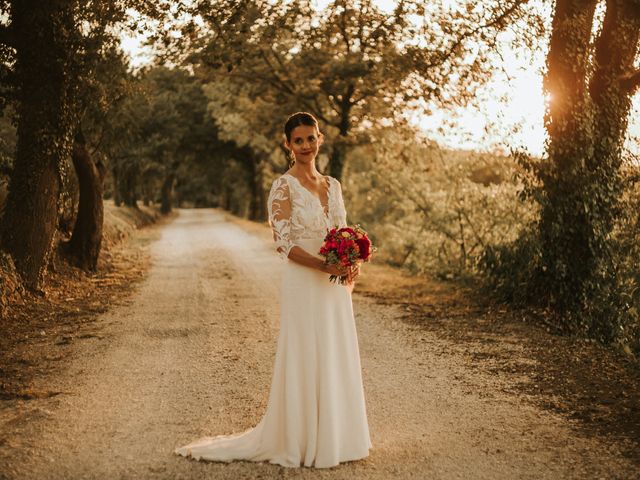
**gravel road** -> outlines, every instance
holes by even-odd
[[[369,458],[325,470],[289,469],[272,464],[199,462],[174,455],[172,449],[198,437],[244,430],[258,422],[266,406],[278,332],[279,288],[282,263],[265,236],[228,221],[220,210],[181,210],[174,221],[163,227],[161,238],[151,246],[153,264],[145,282],[125,305],[118,306],[95,321],[55,379],[41,378],[43,388],[60,393],[47,398],[4,402],[2,414],[3,439],[0,443],[0,479],[127,479],[356,478],[483,479],[633,478],[633,465],[620,455],[615,445],[601,438],[586,438],[566,419],[539,409],[509,390],[506,378],[475,371],[464,358],[452,354],[447,341],[400,320],[402,312],[396,305],[382,305],[353,292],[372,445]],[[506,337],[503,346],[506,355],[519,355],[519,344]]]

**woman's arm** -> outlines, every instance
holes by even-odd
[[[288,183],[284,177],[274,180],[268,199],[268,205],[269,223],[272,229],[274,240],[276,244],[276,248],[282,259],[289,259],[299,264],[322,271],[331,275],[342,275],[346,274],[346,270],[333,265],[331,266],[325,264],[323,260],[311,254],[300,247],[293,244],[290,237],[291,223],[291,215],[292,207]]]
[[[278,179],[272,185],[267,204],[268,204],[269,223],[272,229],[274,240],[276,244],[276,249],[282,258],[291,260],[306,267],[313,268],[322,272],[332,275],[340,276],[347,275],[350,282],[357,274],[357,269],[347,269],[338,265],[328,265],[321,259],[311,254],[300,247],[293,244],[290,238],[291,222],[291,201],[289,187],[283,176]]]
[[[322,271],[323,272],[332,275],[342,276],[347,274],[347,270],[336,265],[328,265],[321,259],[309,253],[297,245],[294,245],[289,252],[288,258],[293,261],[299,264]]]

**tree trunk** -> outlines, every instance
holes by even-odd
[[[610,234],[615,224],[622,187],[620,176],[621,150],[630,109],[630,91],[622,88],[620,78],[631,69],[638,50],[640,23],[639,6],[632,0],[607,0],[604,23],[595,45],[595,66],[590,65],[591,37],[597,0],[557,0],[553,22],[545,86],[550,94],[550,107],[545,121],[550,140],[548,150],[549,161],[541,166],[540,177],[543,183],[540,224],[542,263],[546,268],[551,303],[559,314],[576,315],[574,328],[583,328],[586,324],[583,310],[595,296],[610,298],[607,289],[614,288],[603,279],[615,277],[615,266],[609,264]]]
[[[69,155],[72,143],[73,111],[71,97],[74,85],[73,52],[68,42],[75,35],[73,14],[65,2],[53,1],[20,0],[11,2],[12,29],[16,37],[16,77],[19,89],[19,96],[16,155],[2,228],[2,247],[13,257],[16,267],[27,287],[34,289],[41,288],[51,252],[57,219],[57,202],[60,189],[60,172],[64,160]]]
[[[221,203],[224,210],[231,211],[232,207],[232,193],[233,191],[229,183],[228,184],[227,182],[223,188],[223,199]]]
[[[172,211],[173,197],[173,189],[176,176],[173,171],[166,176],[161,189],[161,214],[167,214]]]
[[[137,181],[138,173],[135,166],[127,166],[121,174],[121,182],[120,187],[124,205],[134,208],[138,208],[137,201]]]
[[[120,207],[122,204],[122,199],[120,186],[119,182],[121,181],[119,175],[119,170],[115,167],[113,167],[111,173],[112,171],[112,187],[114,202],[115,206]]]
[[[246,180],[249,188],[250,196],[247,211],[243,213],[251,220],[262,221],[267,218],[266,199],[266,193],[263,186],[263,178],[262,167],[260,159],[250,147],[243,147],[236,152],[237,158],[240,159],[246,175]]]
[[[351,123],[350,118],[352,105],[351,100],[354,91],[354,87],[349,85],[340,103],[340,108],[341,114],[339,127],[339,136],[335,141],[329,163],[329,175],[342,182],[342,179],[348,146],[347,141],[347,137],[351,127]]]
[[[155,170],[146,169],[141,176],[141,186],[143,202],[144,206],[149,206],[153,204],[154,194],[154,190],[156,186],[157,174]]]
[[[549,160],[541,172],[545,198],[541,208],[540,229],[544,264],[553,287],[549,289],[550,301],[561,311],[579,308],[573,302],[576,297],[566,290],[582,289],[581,280],[589,276],[588,271],[592,269],[593,256],[589,245],[590,229],[588,214],[582,207],[583,192],[584,161],[590,153],[592,131],[587,112],[592,108],[586,87],[589,58],[589,43],[597,0],[557,0],[553,21],[548,58],[548,71],[545,81],[545,86],[550,95],[550,104],[545,121],[550,139],[548,150]]]
[[[590,93],[595,106],[595,136],[598,140],[595,144],[594,158],[596,163],[593,167],[604,166],[606,171],[611,174],[619,169],[621,160],[621,152],[628,123],[628,118],[631,107],[631,89],[623,84],[623,76],[633,70],[640,39],[640,2],[631,0],[608,0],[601,34],[596,43],[596,62],[598,66],[590,83]]]
[[[95,164],[90,157],[83,134],[79,130],[74,145],[72,155],[73,164],[78,178],[80,195],[78,206],[78,213],[72,235],[66,250],[73,260],[75,265],[83,269],[95,271],[101,246],[104,213],[103,204],[103,183],[105,172],[104,166],[100,163]]]
[[[254,169],[250,176],[250,185],[252,197],[250,207],[250,211],[249,216],[251,220],[260,221],[266,220],[267,216],[265,193],[262,180],[262,174],[258,168],[255,168],[255,161],[254,163]]]
[[[342,181],[342,177],[343,173],[347,150],[347,146],[345,142],[341,136],[335,142],[333,146],[330,158],[329,165],[329,175],[335,178],[339,181]]]

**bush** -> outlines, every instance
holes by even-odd
[[[563,283],[573,280],[575,288],[554,288],[561,265],[555,264],[553,272],[546,262],[555,257],[544,251],[540,237],[542,228],[538,223],[532,222],[515,241],[506,244],[486,246],[479,263],[479,269],[484,274],[485,286],[493,291],[501,300],[520,306],[538,306],[546,309],[549,315],[554,312],[551,320],[561,332],[575,334],[594,339],[604,344],[617,343],[628,353],[640,353],[640,221],[640,193],[634,167],[623,171],[622,178],[625,188],[625,193],[619,206],[619,214],[613,230],[607,240],[608,248],[606,258],[598,259],[598,269],[586,278],[564,278]]]
[[[421,141],[413,131],[381,130],[374,143],[351,151],[344,189],[351,220],[361,223],[378,245],[380,257],[393,265],[402,266],[416,273],[433,275],[448,279],[476,275],[478,261],[485,247],[515,240],[520,230],[534,215],[533,206],[513,201],[518,189],[517,182],[512,181],[516,164],[508,157],[470,152],[445,150],[426,140]]]
[[[518,306],[531,305],[543,306],[546,295],[543,276],[544,271],[541,264],[541,247],[533,226],[528,226],[515,241],[506,244],[488,245],[482,253],[478,263],[478,270],[484,275],[485,287],[498,299]]]

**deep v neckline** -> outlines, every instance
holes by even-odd
[[[300,186],[303,189],[311,196],[317,200],[320,206],[323,211],[323,213],[328,220],[329,216],[329,211],[331,191],[331,180],[327,177],[323,176],[327,182],[327,202],[326,207],[322,203],[322,201],[319,196],[316,195],[306,187],[302,184],[298,178],[288,173],[283,174],[286,175],[294,179]]]

